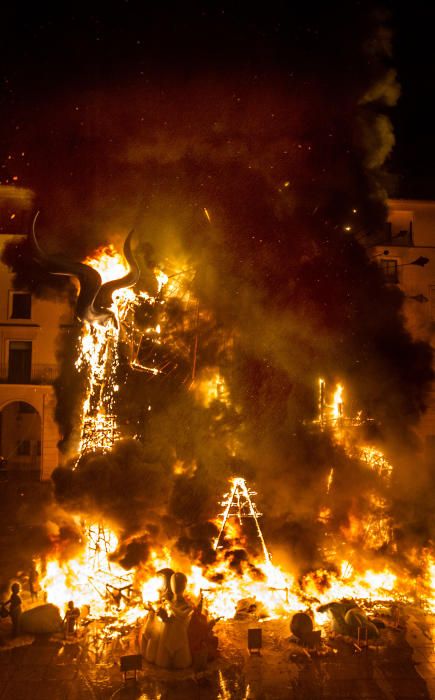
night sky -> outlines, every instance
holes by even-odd
[[[396,177],[393,195],[407,197],[435,199],[435,176],[433,166],[435,155],[434,123],[435,119],[435,52],[433,46],[433,29],[435,22],[435,9],[433,5],[423,2],[417,2],[410,7],[398,2],[393,12],[394,50],[394,61],[402,88],[402,95],[397,107],[392,114],[396,138],[396,147],[393,152],[390,168]]]
[[[12,181],[38,189],[45,178],[41,175],[41,150],[33,148],[36,139],[47,148],[47,166],[54,157],[51,147],[59,131],[58,123],[50,118],[53,104],[64,103],[80,113],[83,132],[96,134],[99,129],[99,93],[153,85],[158,91],[167,81],[181,85],[197,75],[231,75],[237,71],[254,84],[262,76],[285,76],[290,87],[295,80],[316,86],[330,82],[332,91],[340,89],[340,76],[348,76],[353,70],[352,61],[346,61],[350,46],[364,37],[364,18],[372,7],[389,7],[394,49],[392,63],[397,70],[402,94],[398,104],[391,112],[397,144],[387,166],[392,175],[388,192],[395,196],[434,197],[435,186],[433,125],[435,120],[432,92],[435,86],[435,57],[432,45],[435,8],[421,0],[404,9],[404,4],[359,2],[314,4],[279,2],[268,3],[257,9],[249,3],[172,3],[144,4],[125,0],[121,2],[74,4],[74,9],[66,9],[60,4],[51,8],[39,3],[23,7],[14,2],[2,11],[0,144],[1,182]],[[63,164],[66,188],[70,176]],[[98,157],[95,153],[94,169],[98,171]],[[77,143],[71,143],[70,152],[77,150]],[[36,121],[39,133],[32,128]]]

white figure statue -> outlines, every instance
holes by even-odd
[[[159,637],[156,659],[155,663],[161,668],[183,669],[188,667],[192,664],[192,660],[187,631],[193,610],[183,596],[187,583],[187,577],[182,573],[173,573],[170,582],[171,590],[173,594],[173,599],[167,603],[167,609],[161,612],[162,627]]]
[[[169,604],[173,598],[173,594],[170,585],[171,579],[174,573],[172,569],[166,568],[158,572],[161,582],[159,588],[159,606],[157,610],[151,609],[146,619],[142,635],[142,654],[148,663],[156,663],[156,660],[159,646],[159,642],[163,629],[164,622],[162,618],[166,618],[166,614],[165,605]]]

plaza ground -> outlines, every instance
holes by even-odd
[[[76,641],[64,641],[60,635],[49,638],[22,638],[12,641],[8,639],[7,620],[3,624],[3,645],[0,649],[0,700],[108,700],[112,698],[136,698],[142,700],[435,700],[435,616],[428,615],[418,608],[407,607],[402,609],[398,627],[392,624],[383,629],[379,642],[360,652],[342,638],[328,639],[330,647],[324,655],[311,657],[289,639],[288,620],[270,621],[261,624],[263,631],[263,646],[261,656],[249,654],[247,648],[247,628],[260,624],[252,621],[218,623],[216,629],[220,642],[220,656],[206,671],[195,674],[191,671],[167,672],[145,664],[135,684],[129,681],[125,686],[119,665],[119,655],[134,652],[134,642],[99,646],[98,637],[92,627]]]

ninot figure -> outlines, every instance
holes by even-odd
[[[157,572],[159,583],[159,599],[155,610],[153,606],[149,605],[149,613],[146,619],[142,634],[142,652],[146,660],[151,663],[156,663],[160,637],[162,633],[164,623],[162,618],[167,618],[167,614],[166,607],[173,598],[173,594],[170,584],[174,571],[169,568],[163,568]]]
[[[163,626],[159,639],[159,643],[156,658],[156,665],[164,668],[181,669],[189,667],[192,663],[192,657],[190,649],[187,631],[193,610],[192,606],[186,601],[184,594],[187,584],[187,578],[182,572],[176,572],[171,576],[170,585],[173,596],[168,607],[169,609],[163,617]]]
[[[31,597],[31,601],[34,602],[34,600],[38,598],[38,572],[35,565],[35,563],[33,560],[30,568],[28,577],[29,587],[29,592]]]
[[[68,601],[67,608],[64,620],[65,632],[65,638],[72,636],[76,636],[77,633],[76,628],[77,621],[80,616],[80,610],[74,606],[74,601]]]
[[[19,583],[13,583],[11,587],[11,595],[8,601],[7,600],[3,607],[9,606],[8,612],[11,618],[12,622],[12,636],[15,637],[19,634],[20,621],[22,610],[22,601],[19,593],[21,589]]]

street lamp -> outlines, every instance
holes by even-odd
[[[424,267],[430,260],[430,259],[424,256],[419,256],[417,259],[411,262],[402,264],[401,266],[410,265],[418,266],[420,267]]]
[[[378,257],[383,255],[384,256],[388,256],[389,254],[389,250],[385,250],[371,257],[370,260],[372,260]]]

